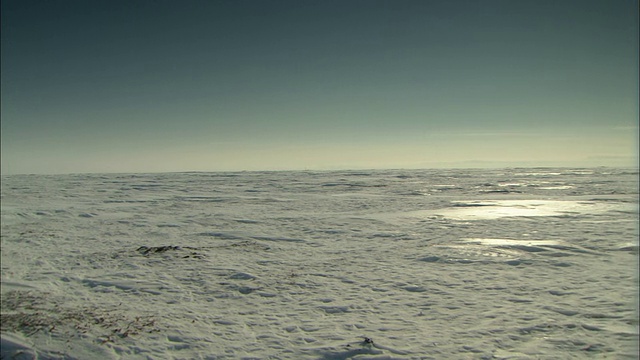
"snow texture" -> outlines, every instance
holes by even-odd
[[[638,172],[634,169],[541,169],[195,173],[25,176],[2,177],[1,239],[2,359],[579,359],[586,358],[635,359],[638,352]]]

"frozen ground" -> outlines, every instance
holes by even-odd
[[[190,173],[131,175],[10,176],[2,178],[1,239],[2,359],[386,359],[633,359],[638,357],[638,171],[626,169],[542,169],[302,172]]]

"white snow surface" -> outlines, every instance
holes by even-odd
[[[2,176],[1,209],[2,359],[583,359],[635,359],[638,355],[638,172],[634,169],[541,169],[198,173],[20,176]]]

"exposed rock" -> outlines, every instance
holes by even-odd
[[[166,246],[154,246],[156,247],[141,246],[136,250],[144,256],[148,256],[152,254],[165,253],[169,251],[183,252],[187,252],[182,255],[182,258],[204,258],[204,255],[194,250],[199,250],[198,248],[192,247],[187,247],[173,246],[170,245]]]

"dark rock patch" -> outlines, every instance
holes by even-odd
[[[177,255],[181,255],[182,258],[196,258],[201,259],[206,257],[197,250],[201,249],[194,247],[189,247],[173,246],[169,245],[167,246],[158,246],[152,247],[144,246],[140,246],[136,251],[145,256],[149,256],[155,254],[159,254],[171,252],[175,252]]]

